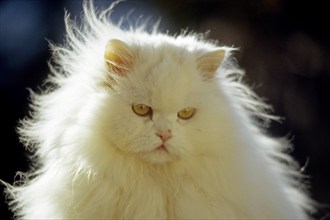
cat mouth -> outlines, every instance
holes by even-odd
[[[142,155],[147,161],[147,162],[151,162],[153,164],[157,164],[159,165],[167,163],[179,158],[179,155],[176,155],[174,150],[174,154],[172,151],[172,147],[166,143],[160,143],[154,147],[152,151],[150,151],[146,154]]]
[[[161,152],[168,152],[168,150],[164,144],[162,144],[155,149],[155,150]]]

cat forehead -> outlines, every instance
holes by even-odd
[[[141,50],[132,72],[128,77],[130,79],[130,83],[133,88],[131,96],[137,101],[134,102],[141,102],[164,109],[167,106],[180,106],[190,102],[190,96],[196,92],[196,88],[199,80],[196,67],[195,58],[195,54],[183,49],[168,48],[165,47],[152,50],[147,50],[144,54]]]
[[[197,51],[195,51],[183,46],[174,45],[170,43],[162,43],[158,45],[149,45],[141,46],[141,47],[137,49],[137,62],[142,62],[152,64],[159,64],[165,61],[170,62],[173,64],[171,65],[179,64],[183,65],[188,62],[192,62],[196,59],[197,53]]]
[[[123,75],[118,83],[120,89],[119,93],[131,104],[135,103],[146,104],[163,110],[173,108],[177,108],[193,107],[198,100],[202,99],[205,93],[206,82],[202,75],[198,65],[198,60],[202,54],[214,48],[211,44],[207,44],[199,43],[196,39],[184,38],[170,38],[168,37],[164,40],[151,37],[149,41],[139,38],[135,40],[118,43],[118,40],[114,41],[115,45],[129,51],[128,62],[129,71],[125,73],[121,72]],[[119,60],[119,65],[126,64],[124,56],[124,61]]]

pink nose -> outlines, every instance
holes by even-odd
[[[156,133],[157,136],[161,138],[160,139],[164,142],[171,138],[172,134],[171,130],[169,128],[168,130],[162,131]]]

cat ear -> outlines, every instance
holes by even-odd
[[[121,76],[125,76],[127,73],[132,67],[134,59],[134,54],[131,48],[124,42],[120,40],[116,39],[111,39],[113,40],[109,40],[106,46],[104,57],[108,68],[111,72]]]
[[[223,49],[218,49],[216,50],[210,51],[201,55],[197,60],[197,66],[200,71],[201,74],[204,79],[209,80],[207,79],[212,79],[215,75],[217,69],[219,68],[225,57],[226,51]]]

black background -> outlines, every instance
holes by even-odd
[[[131,9],[135,9],[130,18],[135,21],[141,13],[155,21],[161,16],[161,30],[176,34],[183,28],[198,32],[210,31],[209,38],[214,39],[225,45],[239,47],[240,51],[235,54],[240,66],[246,70],[246,81],[255,87],[256,92],[273,105],[275,114],[285,117],[284,123],[271,123],[270,133],[276,136],[284,136],[289,134],[295,147],[291,153],[303,166],[309,161],[304,173],[310,176],[311,192],[314,199],[322,204],[330,204],[330,117],[329,98],[330,90],[329,21],[329,11],[325,1],[245,0],[202,0],[198,1],[186,0],[149,0],[140,1],[128,0],[117,7],[113,17],[116,19],[127,14]],[[0,179],[12,184],[16,171],[28,171],[28,165],[24,148],[19,142],[15,130],[18,120],[28,113],[28,100],[29,94],[27,88],[38,89],[47,75],[48,70],[47,63],[51,56],[46,39],[62,44],[65,34],[63,17],[65,7],[79,23],[82,1],[74,0],[47,1],[43,0],[2,0],[0,4],[0,82],[1,113]],[[1,185],[0,219],[10,219],[12,215],[8,210]],[[324,208],[315,216],[319,219],[330,219],[329,210]],[[112,1],[96,1],[95,5],[99,8],[106,8]]]

